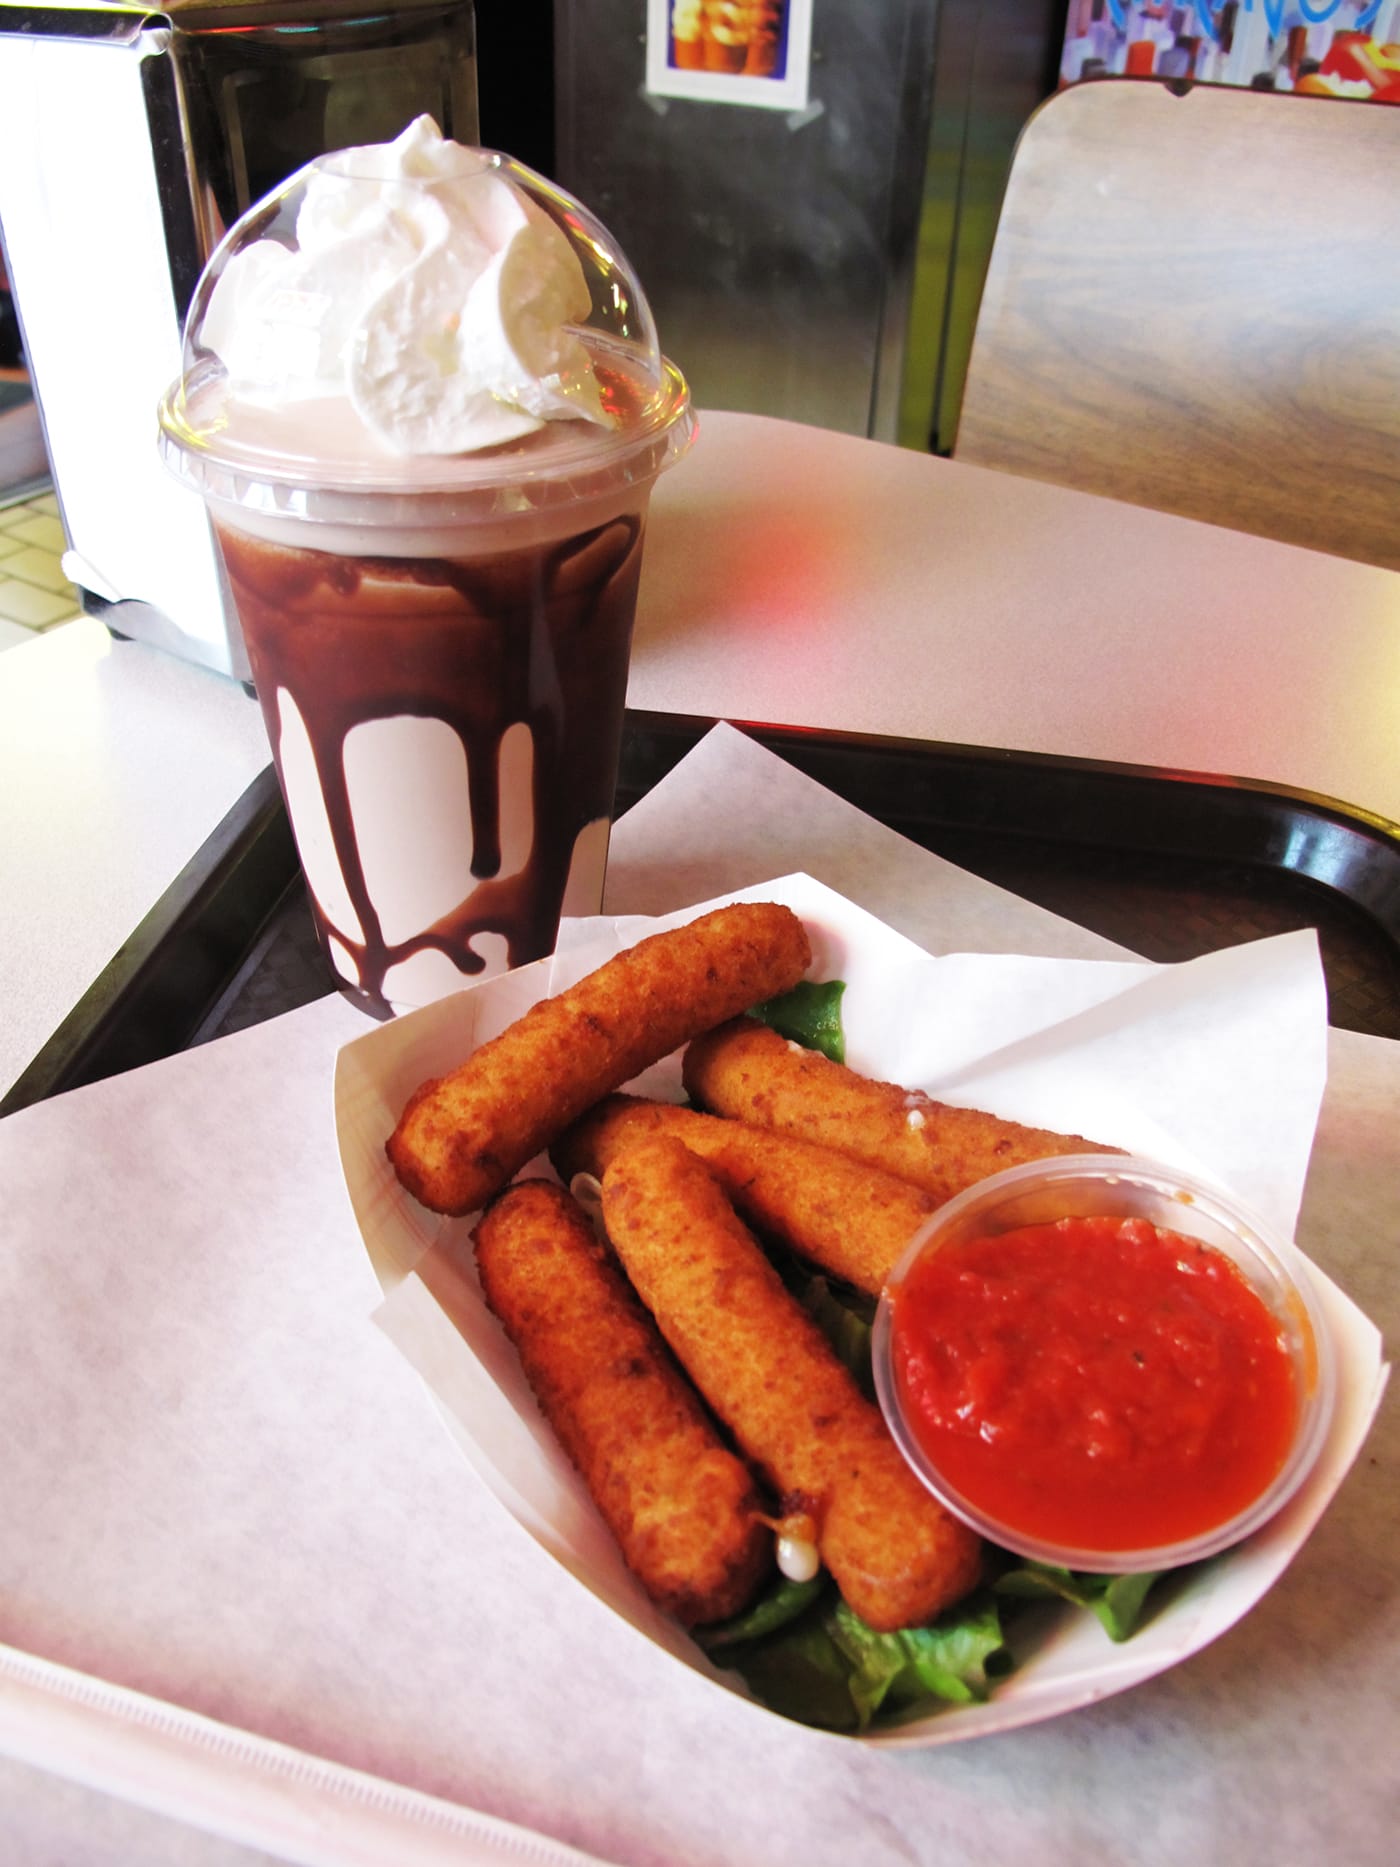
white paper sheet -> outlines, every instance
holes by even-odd
[[[1389,1867],[1400,1739],[1395,1710],[1394,1552],[1400,1545],[1400,1424],[1393,1398],[1307,1545],[1228,1637],[1110,1704],[924,1755],[831,1739],[774,1718],[672,1658],[566,1575],[473,1475],[416,1374],[369,1319],[381,1298],[342,1185],[330,1097],[336,1051],[368,1028],[354,1009],[337,999],[0,1121],[0,1354],[7,1430],[0,1438],[0,1641],[37,1659],[363,1776],[507,1820],[631,1867],[899,1867],[934,1858],[980,1867],[1326,1859]],[[729,729],[719,729],[615,827],[609,911],[659,914],[799,868],[837,889],[928,950],[1123,959],[1112,944],[918,850]],[[1328,1086],[1299,1224],[1303,1248],[1391,1335],[1400,1328],[1395,1259],[1400,1243],[1400,1046],[1333,1031]],[[64,1751],[4,1768],[4,1837],[19,1860],[231,1863],[233,1846],[181,1826],[178,1845],[111,1798],[148,1796],[138,1778],[106,1773],[90,1733],[74,1732]],[[248,1778],[240,1806],[181,1803],[186,1824],[273,1817]],[[104,1790],[64,1795],[54,1771]],[[162,1792],[193,1797],[178,1769]]]

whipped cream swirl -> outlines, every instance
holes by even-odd
[[[347,402],[374,444],[402,455],[454,455],[502,445],[562,418],[609,424],[587,349],[573,328],[591,313],[590,295],[580,262],[564,232],[481,152],[445,140],[430,117],[418,118],[392,143],[350,149],[314,166],[296,222],[296,249],[264,237],[232,257],[214,289],[201,336],[226,367],[232,401],[282,411],[313,401]]]

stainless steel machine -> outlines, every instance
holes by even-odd
[[[1052,88],[1065,19],[1062,0],[810,0],[810,64],[805,107],[787,112],[725,101],[733,88],[717,82],[711,96],[662,96],[647,87],[647,40],[670,9],[651,0],[555,0],[557,178],[598,211],[643,276],[666,349],[687,372],[699,405],[778,415],[923,448],[949,446],[980,287],[1015,138],[1030,111]]]
[[[124,3],[63,5],[0,0],[0,233],[70,549],[64,566],[89,608],[116,629],[241,678],[247,673],[241,645],[226,632],[214,546],[202,507],[167,476],[155,455],[155,404],[180,365],[182,321],[202,266],[224,230],[243,210],[303,163],[328,149],[389,139],[423,111],[459,142],[479,140],[473,0],[275,0],[171,0],[159,9]]]

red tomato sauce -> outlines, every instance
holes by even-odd
[[[1286,1460],[1300,1405],[1293,1367],[1277,1321],[1231,1260],[1207,1246],[1137,1219],[1071,1218],[956,1243],[921,1259],[896,1296],[892,1318],[893,1369],[911,1432],[938,1470],[972,1507],[1023,1535],[1089,1552],[1155,1548],[1214,1529],[1260,1496]]]

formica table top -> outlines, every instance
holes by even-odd
[[[1400,822],[1400,574],[1009,475],[762,417],[702,413],[695,447],[655,488],[628,699],[632,706],[1223,774],[1319,794]]]
[[[655,488],[640,598],[628,703],[637,708],[936,740],[1235,776],[1319,794],[1400,821],[1400,575],[869,441],[755,416],[705,411],[695,447]],[[111,641],[100,624],[86,618],[0,658],[0,871],[0,1090],[10,1085],[269,758],[257,704],[236,684],[138,644]]]

